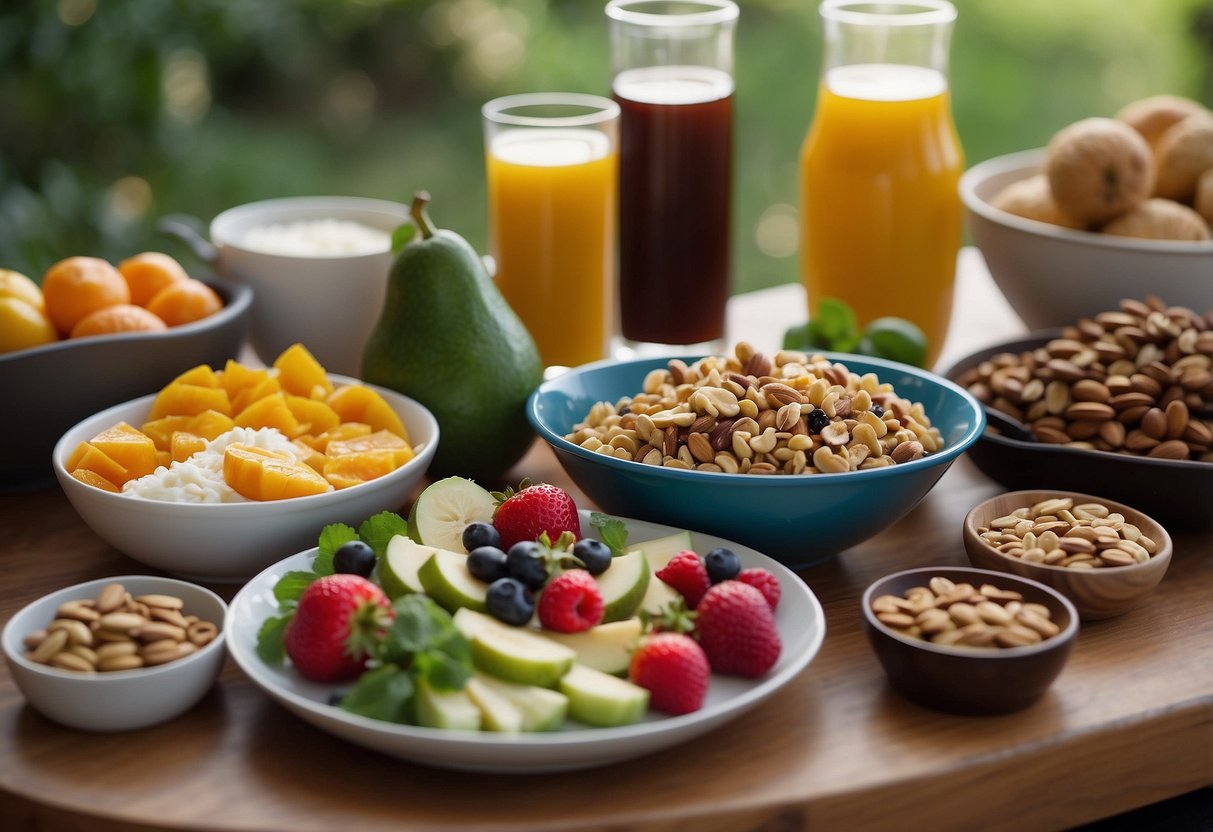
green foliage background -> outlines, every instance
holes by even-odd
[[[344,194],[405,200],[419,187],[434,193],[433,216],[483,248],[486,227],[480,105],[491,97],[520,91],[565,90],[609,94],[609,53],[602,3],[565,0],[36,0],[0,6],[0,265],[38,277],[50,264],[67,255],[92,254],[116,260],[144,249],[165,249],[196,266],[181,246],[154,231],[157,217],[181,211],[207,221],[223,209],[248,201],[289,195]],[[1042,144],[1060,127],[1083,116],[1110,114],[1133,99],[1165,90],[1213,103],[1213,6],[1209,0],[959,0],[951,69],[956,120],[968,162]],[[743,0],[737,50],[735,292],[796,280],[796,256],[756,240],[758,226],[772,207],[797,204],[797,150],[812,117],[820,56],[816,3],[803,0]]]

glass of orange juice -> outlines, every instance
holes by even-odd
[[[483,106],[489,210],[490,251],[495,261],[498,287],[530,331],[546,366],[569,367],[606,357],[615,326],[615,277],[619,106],[608,98],[570,93],[541,93],[509,96],[491,101]]]
[[[964,161],[951,113],[947,60],[955,7],[943,0],[893,0],[889,2],[823,1],[820,7],[824,40],[824,65],[814,119],[801,150],[801,276],[808,294],[810,318],[822,298],[839,298],[852,306],[861,326],[882,316],[897,316],[916,323],[927,337],[928,367],[939,356],[948,328],[961,226],[961,206],[957,188]]]

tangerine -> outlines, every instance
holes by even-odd
[[[62,260],[52,266],[44,275],[42,289],[47,315],[61,335],[67,336],[79,321],[92,312],[107,306],[130,303],[130,291],[124,278],[111,264],[100,258],[77,256]]]
[[[132,304],[117,304],[96,310],[80,320],[72,330],[70,337],[74,338],[128,332],[150,332],[167,330],[167,326],[162,319],[140,306]]]
[[[210,287],[198,280],[188,277],[186,280],[172,283],[161,290],[147,305],[147,309],[161,318],[168,326],[173,327],[199,320],[219,311],[223,305],[221,298]]]
[[[117,268],[127,282],[131,296],[131,303],[146,307],[156,294],[169,285],[189,279],[185,269],[172,256],[159,252],[143,252],[120,262]]]

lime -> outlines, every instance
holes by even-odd
[[[867,354],[919,367],[925,366],[927,350],[927,340],[923,332],[913,323],[905,319],[894,317],[882,317],[871,322],[865,327],[859,351]]]

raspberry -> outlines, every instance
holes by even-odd
[[[537,609],[541,624],[546,629],[567,633],[581,632],[601,623],[604,611],[604,603],[596,581],[585,569],[574,569],[565,572],[550,580],[540,596]]]
[[[689,713],[701,708],[707,692],[710,674],[709,662],[702,648],[689,636],[677,633],[657,633],[645,639],[632,655],[629,670],[631,682],[650,691],[650,704],[652,708],[673,715]]]
[[[770,606],[761,591],[741,581],[732,580],[719,583],[709,589],[698,606],[696,622],[699,642],[708,657],[712,670],[719,673],[754,678],[762,676],[774,666],[781,652],[781,641]]]
[[[736,576],[736,580],[754,587],[762,593],[773,612],[776,610],[781,596],[781,587],[777,578],[767,570],[760,568],[752,568],[743,570]]]
[[[688,550],[684,550],[672,558],[666,566],[656,572],[656,576],[676,590],[683,596],[689,609],[695,609],[703,596],[711,584],[706,568],[695,552]]]

